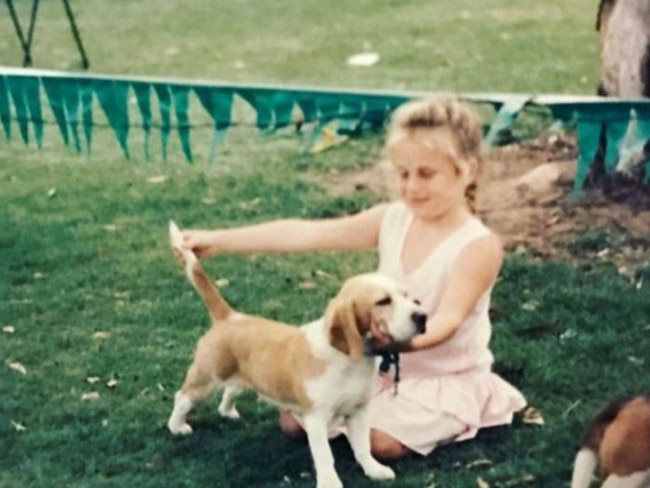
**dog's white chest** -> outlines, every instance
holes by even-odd
[[[368,403],[371,394],[374,374],[374,362],[365,360],[357,363],[352,363],[346,359],[344,361],[332,361],[323,374],[309,381],[307,385],[307,392],[315,407],[330,411],[333,415],[350,415]]]

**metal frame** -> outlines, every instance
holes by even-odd
[[[27,36],[25,35],[17,14],[12,0],[5,0],[20,43],[23,51],[23,67],[31,67],[33,63],[31,49],[34,36],[34,32],[40,0],[32,0],[32,4]],[[89,62],[76,23],[75,18],[68,0],[62,0],[66,15],[81,58],[81,63],[84,70],[89,69]]]

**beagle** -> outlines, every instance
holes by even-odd
[[[601,467],[604,477],[602,488],[650,488],[650,395],[639,395],[611,403],[598,413],[589,426],[581,447],[575,459],[571,488],[589,488],[597,464]]]
[[[328,441],[328,422],[337,417],[345,419],[349,441],[355,457],[367,476],[374,479],[391,479],[395,477],[393,470],[375,460],[370,453],[370,431],[367,406],[371,396],[376,359],[369,352],[373,337],[388,333],[395,342],[403,342],[424,331],[427,316],[418,303],[410,299],[389,279],[376,273],[358,275],[346,281],[335,298],[331,300],[322,318],[301,327],[297,327],[238,312],[231,308],[205,273],[194,253],[184,247],[178,227],[170,221],[170,240],[175,253],[184,265],[185,274],[202,299],[211,316],[212,326],[198,342],[193,361],[188,370],[182,387],[175,395],[174,407],[167,424],[173,434],[189,434],[192,430],[185,417],[195,404],[220,387],[224,389],[218,410],[221,415],[235,419],[239,417],[235,404],[235,397],[245,389],[253,389],[276,406],[302,414],[316,474],[317,488],[341,488],[342,484],[334,468],[334,460]]]

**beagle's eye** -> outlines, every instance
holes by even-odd
[[[414,299],[413,301],[416,305],[420,306],[418,305],[421,305],[421,301],[417,299]]]
[[[376,302],[376,305],[379,306],[386,306],[391,304],[392,302],[392,300],[390,296],[388,296],[386,297],[381,299]]]

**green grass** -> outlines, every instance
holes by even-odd
[[[288,215],[309,217],[338,214],[367,206],[373,199],[362,191],[333,200],[314,180],[314,171],[326,171],[359,152],[355,144],[318,156],[319,165],[310,164],[314,157],[265,142],[276,167],[261,180],[259,171],[225,164],[213,172],[177,165],[165,169],[131,165],[39,161],[38,153],[2,152],[0,235],[1,324],[14,326],[15,333],[0,335],[0,397],[0,486],[253,486],[284,486],[287,475],[293,486],[310,486],[313,480],[308,449],[285,440],[276,426],[274,409],[248,396],[242,408],[243,420],[239,423],[219,419],[214,401],[204,404],[192,415],[197,427],[195,435],[179,441],[163,427],[197,339],[207,325],[203,306],[180,274],[166,243],[166,220],[174,218],[184,225],[235,225]],[[476,440],[442,448],[427,458],[396,462],[399,477],[395,486],[424,486],[434,480],[442,486],[473,486],[477,475],[497,484],[528,474],[535,476],[534,486],[562,486],[569,476],[570,461],[585,421],[607,398],[648,388],[648,329],[650,325],[650,288],[638,289],[608,264],[574,267],[567,264],[509,257],[495,292],[493,308],[496,370],[519,387],[547,420],[544,428],[521,424],[483,432]],[[299,324],[317,316],[344,277],[375,266],[373,254],[325,254],[222,256],[205,263],[213,276],[230,280],[224,294],[239,308]],[[352,462],[345,442],[335,443],[339,469],[350,486],[373,486]],[[162,184],[148,183],[149,176],[163,172],[169,179]],[[467,464],[487,457],[490,467],[468,469]],[[8,368],[15,360],[26,366],[26,376]],[[83,393],[99,392],[98,401],[81,401]],[[262,166],[266,156],[247,154]],[[302,282],[315,282],[316,288],[303,290]],[[16,431],[11,421],[25,425],[26,431]],[[98,384],[87,383],[89,377],[100,377]],[[108,338],[95,338],[96,332],[107,332]],[[118,380],[114,388],[105,386],[110,379]]]
[[[594,93],[597,76],[597,47],[595,25],[597,2],[590,0],[509,1],[503,0],[444,0],[435,2],[380,0],[362,0],[340,4],[332,1],[272,2],[187,0],[180,4],[172,2],[87,0],[72,3],[93,72],[106,73],[169,76],[244,82],[305,84],[367,88],[470,91]],[[35,31],[33,55],[37,67],[64,69],[75,67],[79,58],[60,1],[42,2]],[[0,65],[20,65],[23,56],[7,14],[0,21],[7,34],[0,42]],[[369,70],[346,66],[346,57],[366,49],[380,53],[381,61]],[[29,3],[15,2],[26,26],[29,15]]]
[[[312,465],[307,447],[286,440],[277,428],[275,409],[246,395],[240,423],[218,418],[215,399],[198,407],[191,417],[197,428],[190,438],[176,439],[165,428],[174,392],[182,380],[195,343],[207,326],[207,313],[181,274],[168,248],[166,230],[170,217],[184,226],[229,226],[288,216],[321,217],[354,211],[372,204],[376,198],[364,189],[334,197],[318,181],[330,171],[345,174],[376,162],[382,137],[370,136],[317,156],[301,153],[302,142],[290,133],[265,138],[244,127],[232,129],[217,165],[185,165],[176,146],[168,164],[122,160],[116,143],[108,130],[97,130],[94,154],[89,160],[63,148],[53,128],[48,126],[43,150],[24,149],[18,140],[0,144],[0,327],[13,326],[14,333],[0,332],[0,487],[250,487],[313,487]],[[94,71],[267,83],[440,90],[592,93],[596,82],[595,2],[588,0],[538,2],[501,0],[440,2],[358,1],[341,4],[308,0],[299,3],[190,0],[181,2],[87,0],[73,4]],[[518,485],[554,488],[567,486],[574,451],[587,419],[609,398],[649,389],[650,286],[636,287],[605,262],[579,266],[513,255],[507,259],[493,299],[495,369],[522,390],[547,421],[543,427],[522,424],[486,430],[474,440],[438,449],[431,456],[395,462],[398,480],[384,485],[365,480],[344,441],[334,441],[337,469],[348,487],[474,487],[479,476],[497,487],[531,474],[535,481]],[[344,277],[376,266],[372,253],[312,253],[301,255],[227,255],[205,262],[212,276],[230,280],[223,293],[237,308],[298,324],[317,317]],[[43,2],[36,31],[34,54],[37,66],[65,69],[77,58],[59,1]],[[593,230],[568,245],[577,253],[591,253],[614,236]],[[347,55],[369,48],[382,55],[379,65],[365,70],[346,67]],[[7,35],[0,42],[0,64],[18,65],[21,58],[17,44]],[[200,160],[210,146],[208,129],[193,134]],[[89,391],[100,394],[96,401],[81,400]],[[15,362],[27,368],[24,375],[9,366]],[[8,16],[0,16],[0,23],[9,32]],[[162,175],[167,179],[157,184],[149,178]],[[28,4],[17,5],[24,17]]]

